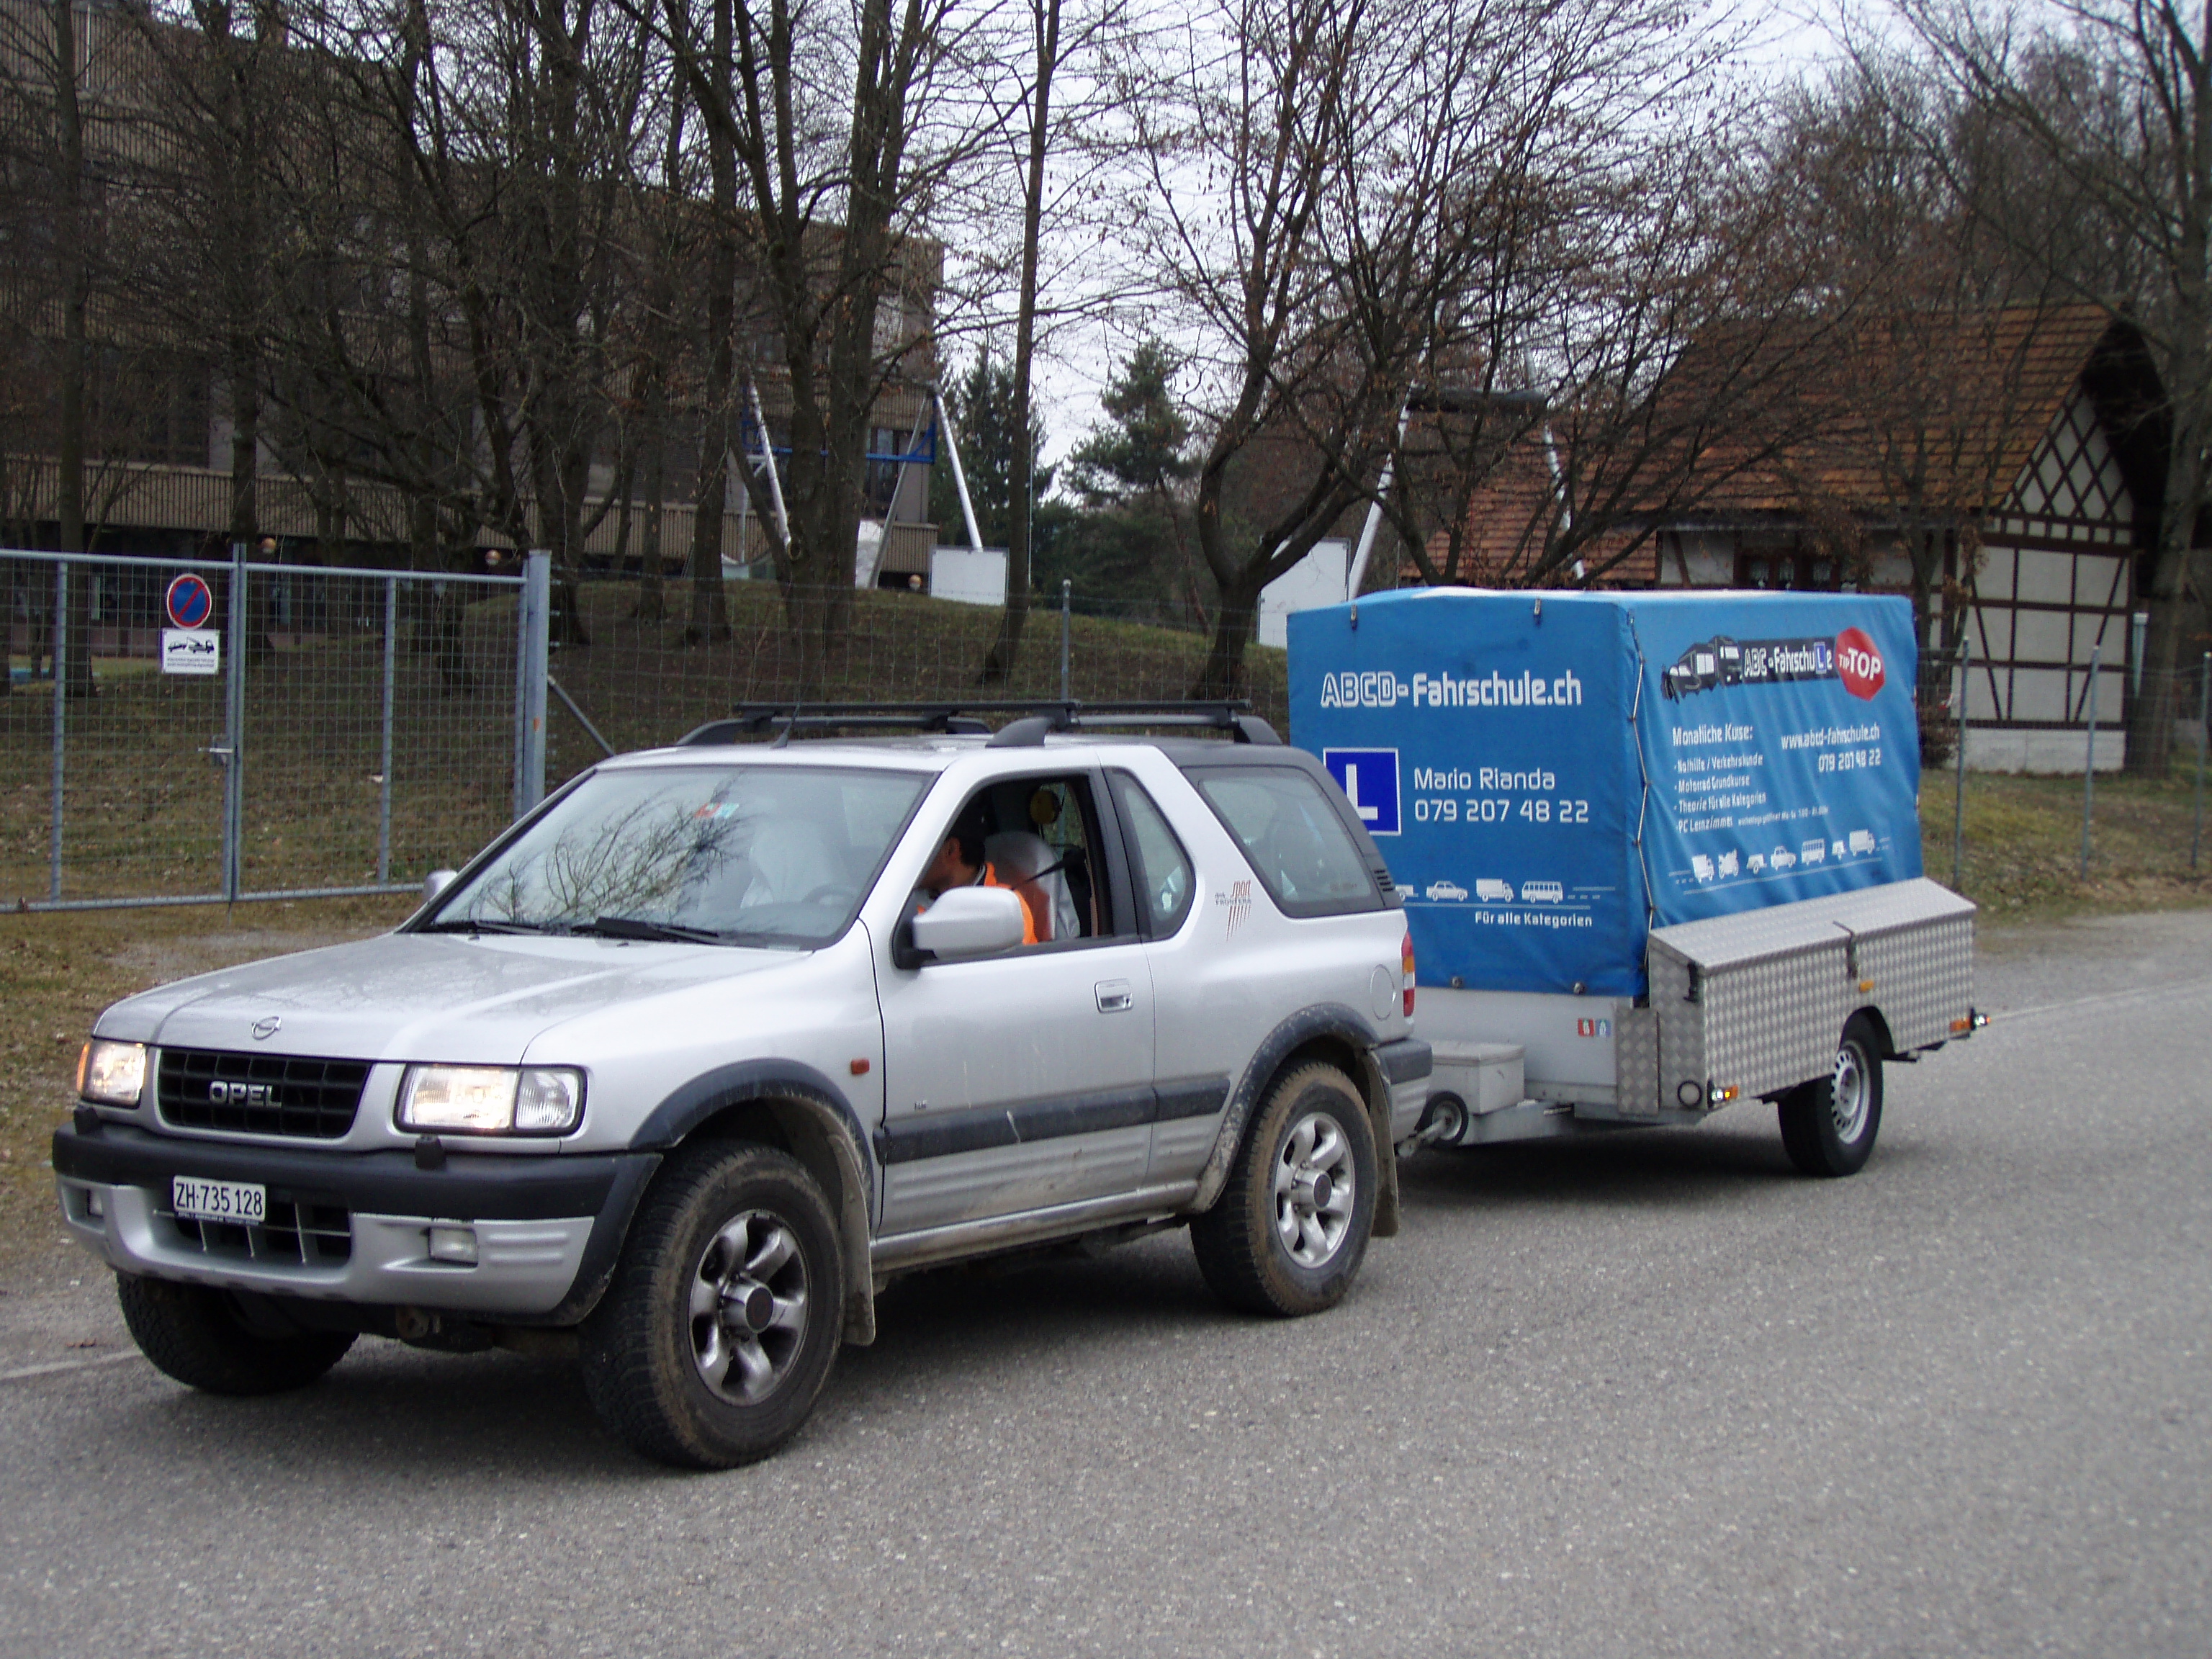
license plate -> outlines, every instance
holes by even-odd
[[[179,1176],[173,1178],[173,1203],[175,1213],[179,1218],[240,1225],[261,1224],[265,1218],[266,1188],[261,1184],[203,1180]]]

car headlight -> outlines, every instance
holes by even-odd
[[[94,1038],[84,1046],[78,1067],[77,1092],[84,1099],[108,1106],[135,1108],[141,1101],[146,1072],[146,1049],[143,1044]]]
[[[409,1066],[401,1085],[396,1120],[400,1128],[411,1132],[496,1134],[562,1134],[574,1130],[580,1120],[584,1091],[582,1073],[570,1069],[425,1065]]]

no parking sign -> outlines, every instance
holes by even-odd
[[[163,630],[161,663],[163,673],[210,676],[220,672],[220,635],[207,627],[212,618],[214,598],[204,577],[189,573],[174,577],[166,591],[165,601],[169,619],[176,626]]]
[[[172,624],[178,629],[196,629],[206,627],[211,618],[213,605],[211,590],[204,577],[189,573],[174,577],[166,592],[166,607]]]

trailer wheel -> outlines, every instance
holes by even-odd
[[[1844,1026],[1830,1075],[1800,1085],[1778,1101],[1778,1116],[1785,1151],[1794,1166],[1803,1174],[1826,1178],[1856,1174],[1870,1156],[1879,1131],[1883,1100],[1883,1082],[1880,1046],[1873,1022],[1862,1013],[1853,1015]]]

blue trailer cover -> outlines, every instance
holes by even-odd
[[[1424,985],[1641,995],[1647,928],[1859,889],[1920,875],[1914,643],[1905,601],[1864,595],[1531,593],[1433,589],[1378,596],[1290,617],[1291,740],[1321,755],[1375,836],[1405,895]]]

